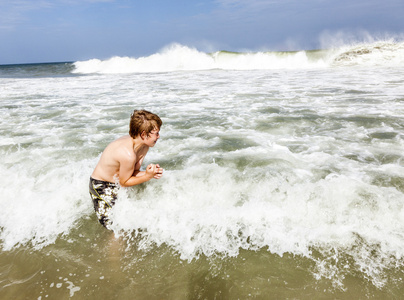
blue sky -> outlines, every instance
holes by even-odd
[[[132,0],[0,0],[0,64],[47,62],[84,60],[94,58],[105,59],[115,56],[125,56],[136,57],[150,55],[172,43],[178,43],[206,51],[228,50],[233,51],[254,51],[315,49],[334,46],[339,43],[357,41],[368,41],[393,37],[402,40],[404,35],[404,0],[209,0]]]

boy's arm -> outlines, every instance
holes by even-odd
[[[159,165],[155,165],[151,164],[147,166],[146,171],[134,170],[133,160],[126,159],[128,160],[121,161],[120,164],[119,177],[120,185],[124,187],[128,187],[140,184],[148,181],[153,178],[158,179],[162,176],[163,169]]]
[[[143,162],[144,158],[144,156],[135,164],[134,169],[134,171],[132,176],[139,177],[145,175],[146,172],[144,171],[140,171],[140,168]]]
[[[135,176],[133,161],[121,161],[120,164],[119,177],[119,181],[121,186],[126,187],[137,185],[150,180],[154,176],[151,176],[145,172],[143,175],[139,176]],[[139,175],[141,174],[137,174],[135,175]]]

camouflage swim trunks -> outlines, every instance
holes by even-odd
[[[110,212],[112,208],[116,201],[119,188],[120,185],[100,180],[94,179],[90,177],[89,187],[89,191],[94,204],[94,208],[97,217],[100,223],[109,230],[112,223],[110,219]]]

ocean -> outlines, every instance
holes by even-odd
[[[0,299],[351,299],[403,299],[404,288],[404,42],[379,41],[372,43],[347,45],[332,49],[290,52],[227,52],[205,53],[177,43],[147,57],[116,57],[73,62],[0,66],[0,206]],[[163,122],[158,143],[147,155],[144,164],[159,163],[164,169],[164,177],[130,188],[122,188],[113,211],[113,233],[98,224],[88,190],[88,180],[104,148],[113,140],[128,133],[129,118],[134,109],[146,109],[159,115]]]

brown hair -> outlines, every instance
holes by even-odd
[[[151,131],[155,129],[159,130],[162,124],[161,119],[157,115],[145,110],[134,110],[131,116],[129,127],[129,134],[133,139],[140,135],[144,131],[148,135]]]

